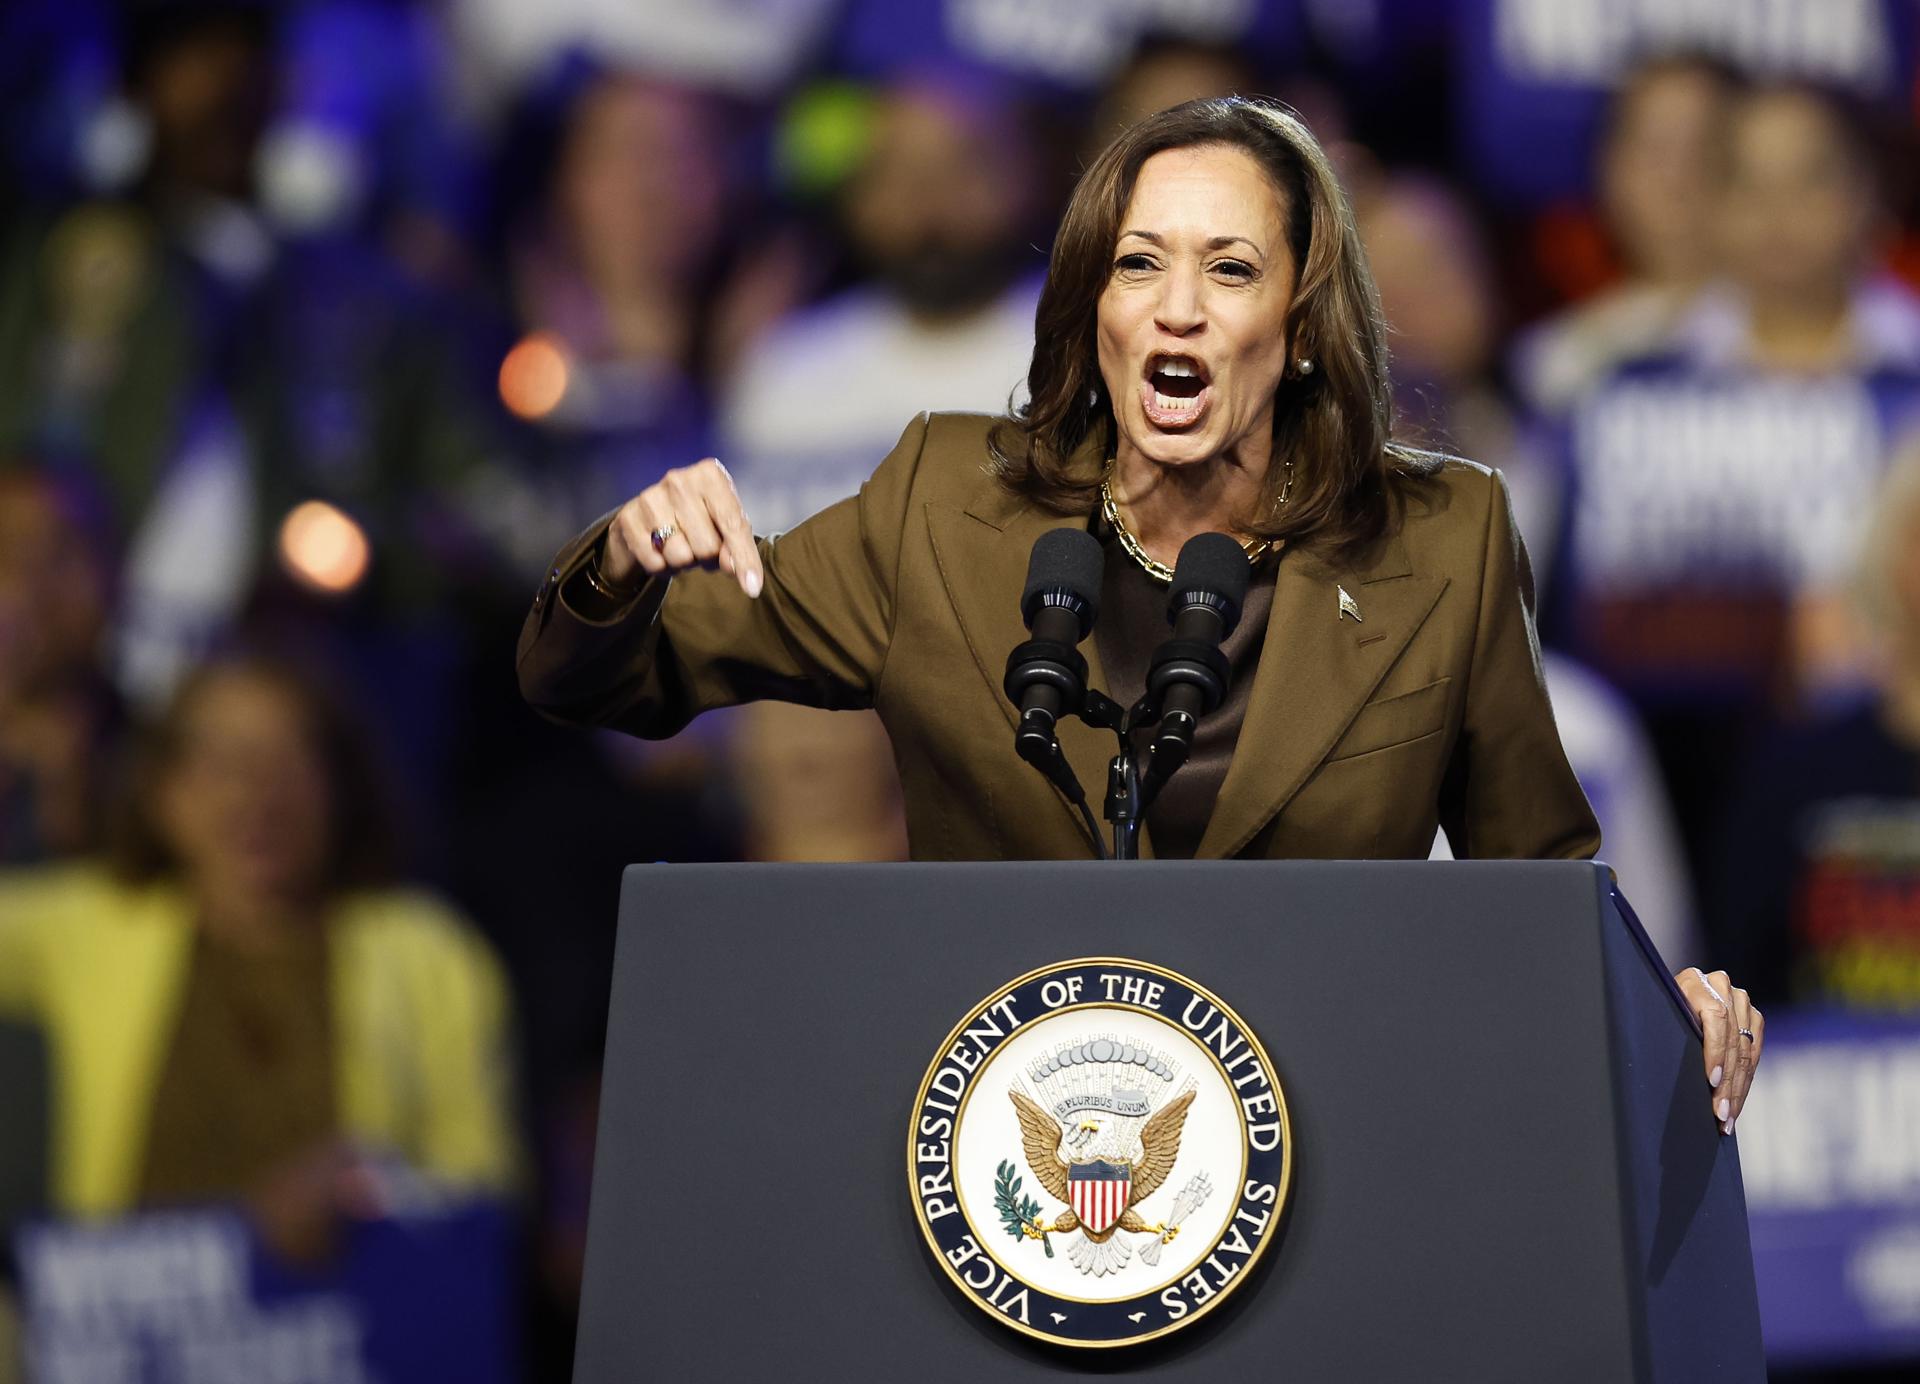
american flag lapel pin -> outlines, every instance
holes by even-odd
[[[1341,586],[1337,585],[1336,589],[1338,594],[1338,611],[1336,619],[1345,616],[1351,616],[1356,623],[1362,623],[1362,618],[1357,604],[1348,592]]]

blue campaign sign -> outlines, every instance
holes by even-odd
[[[1870,1019],[1838,1014],[1785,1016],[1769,1022],[1763,1066],[1737,1128],[1763,1325],[1769,1361],[1783,1365],[1920,1358],[1920,1017]]]
[[[489,1203],[465,1203],[442,1214],[352,1223],[337,1260],[323,1271],[300,1272],[272,1261],[242,1215],[222,1208],[153,1212],[99,1224],[41,1222],[22,1228],[16,1239],[30,1377],[41,1384],[197,1384],[240,1380],[252,1384],[377,1384],[381,1381],[456,1379],[469,1384],[504,1384],[518,1376],[510,1221],[504,1209]]]
[[[1888,333],[1881,364],[1858,372],[1797,376],[1754,369],[1735,357],[1745,349],[1745,307],[1717,292],[1703,299],[1683,324],[1690,339],[1625,364],[1594,388],[1559,427],[1546,434],[1562,466],[1568,500],[1547,621],[1553,639],[1645,710],[1696,707],[1757,697],[1778,676],[1788,607],[1796,596],[1844,588],[1890,464],[1920,437],[1920,362]],[[1920,325],[1907,294],[1875,287],[1858,291],[1853,321],[1884,314],[1910,336]]]

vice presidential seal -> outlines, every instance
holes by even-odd
[[[979,1004],[947,1036],[920,1085],[908,1138],[909,1178],[923,1233],[944,1269],[971,1301],[1014,1330],[1075,1347],[1111,1347],[1152,1339],[1198,1320],[1244,1282],[1272,1238],[1292,1180],[1291,1142],[1286,1105],[1274,1069],[1256,1037],[1221,999],[1176,973],[1137,960],[1093,958],[1059,962],[1017,979]]]

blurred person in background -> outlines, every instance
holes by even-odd
[[[1167,32],[1149,35],[1136,44],[1131,58],[1114,74],[1099,97],[1089,124],[1083,151],[1089,160],[1123,131],[1148,116],[1190,100],[1256,92],[1263,86],[1246,49],[1226,42],[1212,42]]]
[[[871,281],[778,322],[748,354],[721,399],[721,453],[738,476],[742,494],[771,529],[785,529],[853,491],[897,438],[900,418],[927,407],[1004,412],[1031,352],[1042,262],[1031,244],[1039,192],[1020,113],[1002,87],[944,72],[902,78],[885,89],[874,106],[866,149],[838,201],[850,250]]]
[[[1715,209],[1725,172],[1727,116],[1739,80],[1729,67],[1705,57],[1676,55],[1652,59],[1627,75],[1611,99],[1600,137],[1595,178],[1599,210],[1618,271],[1616,282],[1522,334],[1513,349],[1515,382],[1526,404],[1536,413],[1560,416],[1620,363],[1660,346],[1704,283],[1720,268]]]
[[[0,470],[0,865],[17,865],[93,852],[101,847],[109,758],[121,721],[119,701],[105,673],[104,649],[113,589],[112,540],[104,503],[82,478],[39,468]]]
[[[1759,89],[1735,103],[1731,123],[1730,172],[1720,224],[1730,280],[1705,295],[1680,326],[1686,342],[1704,363],[1745,366],[1785,387],[1801,381],[1852,382],[1871,410],[1873,427],[1856,439],[1862,453],[1845,461],[1850,527],[1836,526],[1823,551],[1804,555],[1789,649],[1794,683],[1801,694],[1818,694],[1828,683],[1846,683],[1858,671],[1854,631],[1842,586],[1855,561],[1868,492],[1877,485],[1889,454],[1920,428],[1920,298],[1874,268],[1885,217],[1865,119],[1839,100],[1808,86]],[[1797,477],[1776,473],[1764,480],[1820,483],[1803,472]]]
[[[1546,631],[1628,695],[1647,718],[1702,885],[1708,830],[1725,806],[1729,775],[1747,736],[1769,708],[1792,709],[1842,692],[1859,674],[1860,652],[1841,599],[1885,463],[1920,420],[1920,314],[1911,295],[1871,271],[1878,206],[1868,144],[1840,100],[1804,86],[1769,86],[1739,95],[1729,113],[1727,175],[1715,207],[1728,276],[1700,292],[1664,348],[1622,367],[1581,401],[1567,425],[1569,516]],[[1725,912],[1707,900],[1705,917],[1724,920]]]
[[[1757,743],[1745,762],[1718,837],[1715,863],[1721,934],[1757,987],[1805,1005],[1835,1006],[1874,1012],[1920,1012],[1920,451],[1909,451],[1889,474],[1876,502],[1855,595],[1875,654],[1871,694],[1850,706],[1829,709],[1801,724],[1775,724]]]
[[[1496,369],[1502,315],[1483,232],[1467,202],[1449,184],[1428,175],[1401,172],[1379,178],[1356,203],[1356,216],[1389,326],[1396,412],[1411,436],[1500,468],[1511,488],[1516,520],[1538,567],[1550,565],[1560,499],[1554,475],[1529,437]]]
[[[1813,86],[1785,85],[1752,89],[1734,102],[1729,122],[1729,175],[1720,204],[1720,233],[1729,279],[1686,325],[1689,340],[1748,360],[1761,369],[1810,374],[1868,371],[1882,364],[1909,365],[1919,313],[1914,299],[1874,273],[1874,257],[1884,226],[1866,113]]]
[[[1277,96],[1315,129],[1351,200],[1358,206],[1369,196],[1380,172],[1375,154],[1354,139],[1346,101],[1338,85],[1306,71],[1294,70],[1273,81],[1262,77],[1278,54],[1270,47],[1210,39],[1167,28],[1141,36],[1130,59],[1115,72],[1095,104],[1079,154],[1080,167],[1123,130],[1150,115],[1192,99],[1264,92]]]
[[[489,522],[525,572],[537,572],[558,541],[690,452],[712,451],[711,371],[716,299],[732,243],[729,150],[717,107],[699,93],[635,73],[573,64],[555,80],[561,94],[537,102],[522,123],[535,125],[540,105],[561,107],[537,200],[524,210],[507,250],[512,313],[524,332],[499,367],[501,401],[526,424],[521,434],[525,473],[515,493],[490,506]]]
[[[54,1058],[54,1210],[90,1217],[167,1204],[244,1200],[272,1246],[295,1260],[325,1256],[341,1215],[379,1213],[378,1157],[391,1156],[458,1191],[503,1197],[516,1185],[506,989],[492,954],[459,916],[426,894],[394,884],[394,837],[364,740],[319,682],[298,666],[253,655],[215,662],[196,671],[140,748],[112,858],[0,875],[0,1007],[44,1029]]]

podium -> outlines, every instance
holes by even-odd
[[[868,866],[633,866],[624,878],[575,1375],[580,1384],[636,1380],[1018,1381],[1112,1372],[1159,1380],[1762,1380],[1765,1374],[1737,1148],[1712,1122],[1697,1033],[1660,961],[1599,866],[1585,862],[1063,862]],[[1264,1257],[1221,1310],[1170,1336],[1117,1350],[1075,1351],[1010,1332],[963,1298],[922,1239],[903,1154],[915,1091],[949,1028],[994,991],[1048,963],[1091,956],[1132,958],[1188,976],[1232,1006],[1266,1046],[1291,1112],[1292,1191]]]

